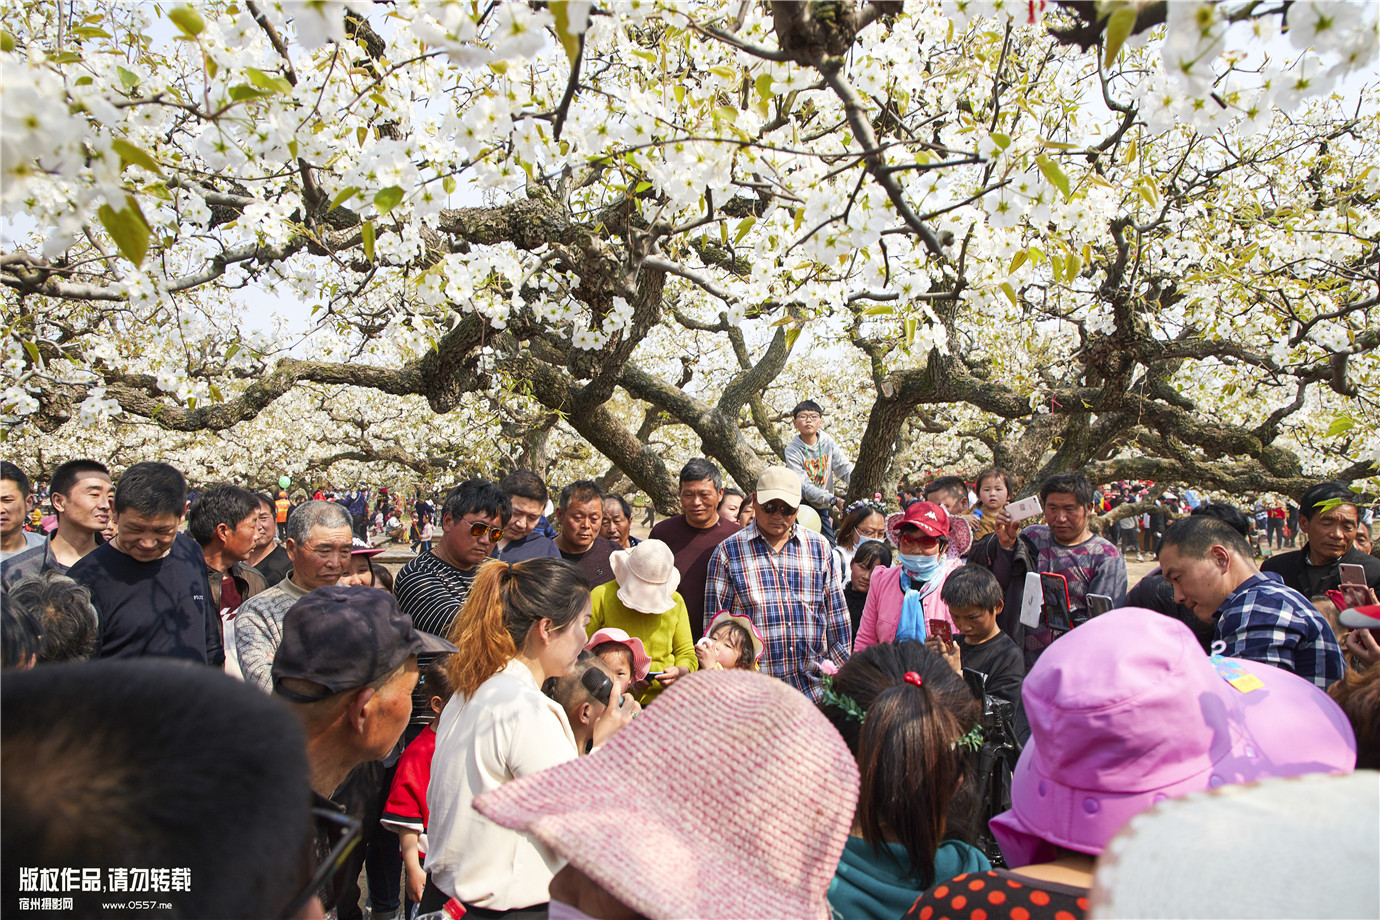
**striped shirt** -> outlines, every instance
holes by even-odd
[[[478,566],[469,570],[459,569],[442,561],[430,550],[418,555],[401,569],[396,576],[394,593],[401,610],[412,620],[413,628],[447,638],[478,572]],[[413,704],[410,724],[414,726],[430,724],[434,716],[429,703],[430,692],[420,682],[413,694]],[[418,655],[418,667],[425,670],[437,656],[432,654]]]
[[[1289,671],[1324,688],[1342,677],[1345,665],[1339,645],[1329,624],[1303,595],[1263,574],[1256,574],[1237,587],[1219,609],[1216,638],[1226,644],[1223,655],[1261,662]]]
[[[780,552],[772,549],[754,523],[726,538],[714,551],[709,561],[703,614],[706,628],[718,610],[726,609],[749,617],[761,633],[765,644],[760,670],[786,681],[818,702],[821,694],[819,663],[826,659],[840,666],[847,660],[852,641],[850,618],[827,540],[796,524]]]
[[[400,570],[395,580],[395,594],[402,612],[408,615],[416,629],[444,637],[448,634],[459,608],[466,598],[477,573],[477,569],[462,570],[445,563],[431,552],[424,552],[417,556]]]

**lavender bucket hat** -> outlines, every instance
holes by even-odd
[[[1248,691],[1229,683],[1183,623],[1149,610],[1128,607],[1103,614],[1062,637],[1045,652],[1025,680],[1022,695],[1032,734],[1020,757],[1012,781],[1012,808],[991,820],[991,827],[1009,866],[1018,867],[1055,859],[1055,846],[1096,856],[1129,819],[1163,800],[1229,784],[1318,772],[1351,772],[1356,760],[1355,736],[1342,710],[1316,685],[1282,669],[1243,659],[1224,659],[1224,668],[1234,668]]]

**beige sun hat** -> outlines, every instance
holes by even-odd
[[[680,573],[675,567],[674,554],[668,545],[661,540],[647,539],[630,549],[616,551],[610,555],[611,566],[618,585],[617,597],[629,609],[657,615],[670,611],[675,604],[673,596],[680,582]]]

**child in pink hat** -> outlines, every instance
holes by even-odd
[[[618,693],[628,692],[630,687],[645,684],[650,670],[650,660],[640,640],[621,629],[606,627],[594,632],[585,647],[604,662],[612,675]]]
[[[1105,613],[1061,638],[1042,655],[1025,680],[1021,694],[1032,731],[1012,777],[1011,808],[989,822],[1010,870],[963,875],[926,893],[914,905],[907,918],[966,917],[981,908],[987,917],[1050,916],[1062,910],[1077,918],[1084,914],[1095,860],[1113,835],[1134,816],[1167,799],[1230,784],[1318,772],[1351,772],[1356,762],[1356,740],[1343,712],[1318,686],[1289,672],[1249,660],[1205,656],[1191,631],[1181,622],[1145,609],[1126,608]],[[1002,910],[993,910],[993,894],[1001,895]]]
[[[704,636],[694,648],[702,670],[740,669],[747,670],[760,670],[760,660],[765,649],[765,644],[760,632],[747,616],[723,610],[717,612]]]

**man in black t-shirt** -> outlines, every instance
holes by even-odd
[[[178,533],[186,507],[186,481],[179,471],[165,463],[136,463],[121,476],[114,495],[115,537],[76,562],[67,574],[89,587],[100,620],[100,658],[165,657],[183,659],[220,667],[225,662],[219,618],[210,601],[205,561],[200,546],[189,536]]]

